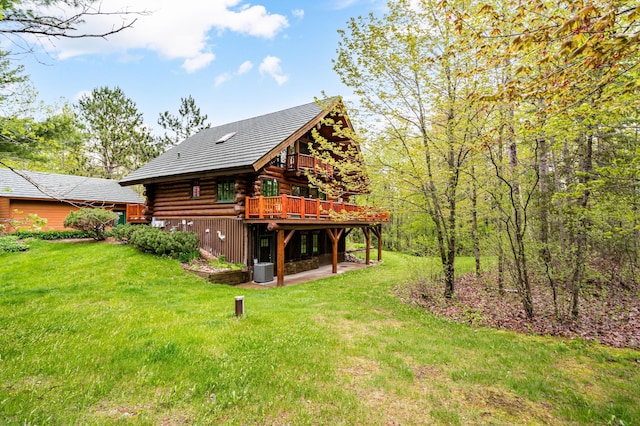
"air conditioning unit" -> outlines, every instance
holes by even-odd
[[[274,265],[273,263],[265,262],[254,263],[254,282],[259,283],[266,283],[274,280],[274,273],[273,269]]]

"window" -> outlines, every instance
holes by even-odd
[[[302,256],[306,256],[307,252],[307,234],[301,234],[301,241],[300,252]]]
[[[280,152],[278,156],[274,157],[269,163],[271,165],[281,168],[285,168],[287,159],[287,150],[284,150]]]
[[[222,179],[218,180],[217,187],[217,202],[234,202],[235,193],[234,189],[235,183],[235,179]]]
[[[200,198],[200,183],[199,179],[196,179],[192,181],[191,199],[192,198],[197,199],[195,198]]]
[[[318,232],[314,232],[312,236],[312,251],[313,255],[317,255],[319,252],[319,236]]]
[[[275,179],[264,179],[262,180],[261,189],[261,194],[264,196],[278,196],[279,194],[279,185],[277,180]]]
[[[292,189],[291,189],[293,197],[294,196],[305,197],[309,197],[309,188],[304,186],[294,185],[292,185]]]
[[[310,188],[309,190],[309,194],[310,198],[318,198],[322,200],[326,200],[326,194],[316,188]]]

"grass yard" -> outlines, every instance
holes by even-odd
[[[33,241],[29,252],[0,254],[0,424],[369,424],[527,424],[534,425],[577,424],[634,425],[640,421],[640,352],[607,348],[586,342],[528,336],[452,323],[400,302],[392,289],[422,260],[386,252],[384,264],[306,284],[270,290],[243,290],[221,285],[212,285],[183,271],[177,262],[139,253],[131,247],[98,243],[57,243]],[[245,295],[246,317],[234,318],[234,299],[238,295]]]

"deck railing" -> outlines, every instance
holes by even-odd
[[[269,197],[260,196],[256,197],[245,197],[245,219],[319,219],[341,221],[385,222],[389,220],[389,214],[371,207],[364,207],[353,204],[335,201],[329,201],[284,195]]]
[[[144,223],[148,222],[144,215],[145,204],[127,204],[126,209],[126,219],[127,223]]]
[[[320,160],[315,156],[298,153],[294,155],[290,155],[287,160],[287,170],[310,170],[315,173],[323,173],[332,176],[334,172],[333,166]]]

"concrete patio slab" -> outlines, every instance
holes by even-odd
[[[291,275],[285,275],[284,280],[284,286],[288,286],[316,280],[333,276],[332,269],[332,265],[325,265],[315,269]],[[277,288],[277,280],[274,276],[274,280],[266,283],[259,283],[251,282],[240,284],[234,287],[249,289],[262,289]],[[338,263],[338,270],[337,274],[360,269],[377,264],[377,262],[372,262],[370,266],[363,263],[346,262]]]

